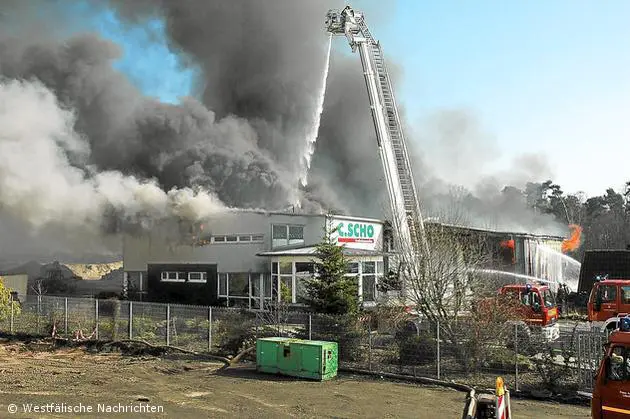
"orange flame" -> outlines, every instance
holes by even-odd
[[[508,239],[510,240],[505,240],[500,242],[500,246],[505,249],[510,249],[511,253],[512,260],[512,264],[515,264],[516,262],[515,247],[515,243],[514,239]]]
[[[581,235],[583,230],[581,226],[573,224],[569,225],[569,227],[572,230],[569,238],[564,240],[561,247],[562,253],[566,253],[572,251],[574,251],[580,247],[581,243]]]

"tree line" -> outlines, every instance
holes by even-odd
[[[604,194],[587,198],[583,193],[571,194],[566,194],[559,185],[550,180],[540,183],[528,182],[523,190],[510,186],[503,189],[503,193],[515,196],[521,196],[528,208],[537,213],[551,215],[558,223],[579,225],[583,228],[582,245],[570,255],[581,261],[585,250],[594,249],[625,249],[630,242],[630,182],[626,182],[623,191],[617,191],[613,188],[608,188]]]

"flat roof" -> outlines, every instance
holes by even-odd
[[[489,229],[484,229],[476,227],[471,227],[459,225],[444,223],[433,221],[425,221],[425,225],[431,225],[442,226],[455,229],[473,231],[483,233],[490,233],[498,235],[511,235],[519,237],[531,238],[548,239],[557,241],[561,241],[565,239],[565,237],[552,235],[543,234],[539,234],[519,232],[509,231],[504,231]]]
[[[317,213],[300,212],[299,210],[293,211],[288,210],[286,211],[271,211],[260,209],[247,209],[230,208],[221,212],[234,214],[239,213],[249,213],[260,214],[270,216],[276,215],[285,216],[308,217],[323,217],[330,216],[333,218],[348,220],[352,220],[375,223],[384,224],[386,221],[382,219],[369,217],[337,214]],[[222,214],[219,211],[217,215]]]
[[[282,216],[317,217],[325,217],[329,215],[334,218],[351,221],[358,221],[381,224],[390,223],[386,219],[340,214],[314,213],[300,212],[299,209],[292,211],[270,211],[262,209],[245,209],[231,208],[224,211],[228,213],[252,213],[261,214],[269,216],[277,215]],[[562,241],[566,237],[547,234],[540,234],[510,231],[506,231],[452,224],[435,221],[430,219],[425,219],[424,223],[428,225],[438,225],[450,228],[462,230],[473,231],[483,233],[490,233],[498,235],[511,235],[519,237],[546,239],[557,241]]]

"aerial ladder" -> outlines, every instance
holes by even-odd
[[[345,35],[353,52],[359,52],[368,93],[371,111],[377,135],[377,144],[384,171],[385,182],[387,187],[391,209],[392,224],[400,246],[400,252],[408,256],[404,258],[405,266],[401,269],[407,269],[412,274],[419,272],[415,265],[420,257],[428,255],[429,250],[411,165],[390,78],[388,73],[380,43],[374,39],[364,19],[364,15],[348,6],[342,10],[329,10],[326,16],[326,28],[332,35]]]

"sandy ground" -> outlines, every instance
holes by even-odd
[[[248,367],[241,367],[219,372],[220,364],[190,360],[124,356],[116,354],[90,354],[80,349],[65,349],[52,352],[27,350],[22,344],[0,343],[0,418],[50,418],[121,417],[144,418],[175,417],[179,419],[198,418],[292,418],[315,417],[344,418],[461,418],[465,394],[454,391],[343,375],[330,382],[308,382],[286,378],[257,374]],[[514,418],[590,418],[589,408],[513,399],[512,406]],[[128,406],[138,407],[143,404],[162,411],[133,412]],[[17,413],[10,413],[11,405],[17,405]],[[37,405],[44,409],[44,413],[34,412]],[[33,405],[30,413],[24,411],[27,404]],[[99,406],[110,411],[98,412]]]

